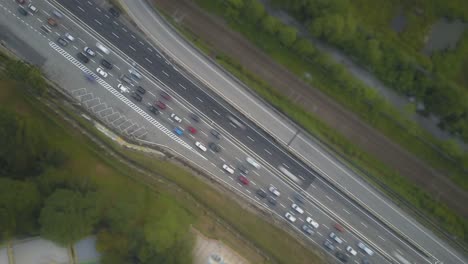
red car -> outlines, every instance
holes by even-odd
[[[194,127],[190,126],[186,129],[192,134],[196,134],[197,131]]]
[[[159,101],[156,101],[156,106],[158,106],[158,108],[162,109],[162,110],[167,108],[166,104],[161,101],[157,100]]]
[[[165,92],[161,91],[163,92],[160,92],[160,96],[166,100],[168,101],[172,99],[171,98],[170,95]]]
[[[247,185],[249,184],[249,180],[247,179],[248,178],[242,175],[240,175],[238,179],[239,179],[239,180],[243,185]]]
[[[340,232],[344,232],[344,229],[340,224],[336,223],[334,224],[334,228]]]

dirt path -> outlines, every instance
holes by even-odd
[[[464,205],[464,201],[468,201],[468,194],[454,184],[444,175],[436,171],[402,148],[388,139],[379,132],[362,121],[354,114],[348,111],[318,90],[306,84],[285,68],[278,64],[238,33],[231,31],[223,21],[209,15],[202,10],[193,2],[189,0],[152,0],[157,6],[168,14],[177,14],[177,18],[183,17],[180,23],[206,42],[228,56],[234,58],[245,68],[261,78],[287,96],[318,116],[329,126],[338,131],[361,148],[411,180],[416,184],[432,194],[468,219],[468,207]]]

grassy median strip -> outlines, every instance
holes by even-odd
[[[455,235],[466,243],[468,243],[468,237],[464,235],[468,232],[468,220],[464,219],[443,204],[439,202],[426,192],[417,187],[404,177],[394,171],[384,164],[362,150],[343,136],[329,127],[318,118],[279,93],[278,91],[253,74],[245,70],[236,60],[218,52],[215,48],[204,42],[185,27],[173,21],[173,19],[162,11],[160,11],[171,24],[183,35],[200,49],[208,55],[216,54],[215,58],[218,63],[276,108],[287,115],[309,132],[328,144],[334,151],[345,157],[347,162],[351,162],[352,167],[365,168],[366,173],[358,172],[375,183],[378,188],[387,193],[393,198],[396,194],[402,197],[424,213],[433,221],[439,222],[444,229]],[[401,206],[406,207],[398,200],[394,201]],[[423,220],[420,216],[415,215],[418,219]]]

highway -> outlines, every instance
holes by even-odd
[[[304,194],[308,200],[302,207],[321,224],[320,235],[314,237],[319,245],[337,219],[341,219],[341,223],[353,229],[351,233],[343,233],[343,238],[355,248],[356,241],[360,240],[356,235],[369,241],[391,257],[391,252],[396,251],[417,263],[425,263],[426,258],[412,248],[407,246],[394,234],[326,182],[313,170],[297,159],[267,134],[233,108],[217,95],[206,89],[200,89],[198,84],[139,34],[126,26],[118,19],[114,19],[101,8],[88,1],[59,1],[70,13],[60,7],[59,8],[67,17],[72,17],[72,22],[62,18],[60,31],[53,29],[56,36],[51,38],[54,42],[56,37],[72,29],[72,34],[79,36],[80,41],[94,47],[96,37],[128,62],[120,63],[121,57],[110,54],[110,58],[119,68],[113,71],[111,87],[116,87],[118,76],[126,71],[130,64],[137,62],[136,67],[145,75],[155,81],[145,80],[139,81],[148,91],[149,95],[145,96],[142,103],[127,104],[135,111],[139,111],[138,104],[144,105],[149,104],[158,99],[161,88],[167,91],[175,98],[174,103],[168,104],[170,110],[183,118],[185,124],[196,125],[199,131],[198,135],[189,135],[183,139],[175,140],[171,134],[170,138],[190,150],[196,138],[206,144],[214,140],[208,133],[213,127],[221,132],[223,138],[219,142],[223,149],[222,156],[208,151],[200,162],[206,162],[207,157],[217,174],[224,173],[219,168],[224,162],[236,168],[249,155],[260,161],[265,168],[257,171],[253,170],[249,174],[253,188],[241,190],[246,195],[258,200],[254,193],[256,188],[261,187],[265,190],[271,183],[282,192],[278,206],[274,207],[266,203],[262,203],[281,215],[293,209],[287,209],[294,200],[294,194],[301,188],[309,192]],[[33,2],[45,13],[34,14],[38,20],[28,18],[38,29],[50,13],[51,6],[42,0]],[[134,122],[138,128],[129,129],[135,125],[123,126],[127,132],[144,131],[140,136],[149,139],[145,133],[150,133],[146,118],[136,117]],[[283,166],[301,179],[298,185],[294,183],[276,168]],[[178,125],[166,115],[162,114],[158,118],[160,124],[171,128]],[[195,124],[190,120],[190,112],[196,113],[203,118],[201,124]],[[14,13],[17,6],[11,1],[3,1]],[[371,258],[376,264],[385,262],[378,255]],[[49,45],[59,52],[65,52],[59,46]],[[229,177],[239,189],[245,187]],[[128,112],[123,107],[116,105],[120,112]],[[107,99],[107,104],[118,104]],[[445,263],[463,263],[457,260]],[[100,98],[106,98],[105,92]],[[108,108],[103,108],[101,114]],[[107,86],[108,91],[113,90]],[[189,152],[185,155],[193,155]]]

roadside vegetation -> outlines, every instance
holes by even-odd
[[[220,239],[253,263],[323,263],[320,257],[303,246],[291,235],[261,219],[258,215],[247,211],[234,200],[190,172],[179,164],[123,149],[94,129],[87,120],[81,119],[67,107],[59,106],[60,111],[67,109],[65,114],[81,124],[84,128],[128,162],[144,168],[152,174],[138,172],[119,161],[50,110],[37,100],[34,85],[25,79],[29,72],[40,70],[2,57],[3,65],[15,63],[16,67],[26,67],[25,76],[12,80],[6,71],[0,73],[0,140],[3,145],[0,154],[0,240],[40,235],[66,247],[91,234],[96,234],[98,251],[103,254],[101,263],[192,263],[193,233],[189,231],[193,227],[210,237]],[[47,91],[47,86],[44,81],[43,98],[54,101]],[[267,253],[268,258],[258,252],[258,248]]]
[[[372,124],[384,131],[388,135],[424,158],[433,166],[451,171],[453,179],[462,184],[466,189],[467,180],[462,169],[453,164],[468,165],[468,156],[464,153],[452,142],[438,142],[421,129],[402,118],[400,114],[374,92],[354,79],[340,66],[333,63],[331,59],[316,49],[309,40],[298,37],[295,30],[284,25],[275,18],[267,16],[262,5],[257,0],[217,1],[196,0],[201,7],[225,18],[233,29],[237,30],[278,61],[301,76],[306,72],[313,72],[313,80],[306,80],[315,86],[321,88],[328,94],[357,112]],[[306,111],[273,88],[243,68],[236,60],[218,52],[189,31],[173,21],[174,26],[206,54],[216,54],[217,62],[250,87],[279,110],[286,114],[311,133],[327,143],[336,151],[342,154],[358,166],[365,169],[367,176],[386,192],[392,196],[396,194],[409,202],[446,230],[464,242],[468,242],[468,221],[460,216],[430,195],[370,155],[364,152],[344,137],[325,125],[320,119]],[[414,134],[435,143],[452,157],[456,162],[448,161],[435,151],[415,138]],[[385,115],[398,120],[381,119]],[[343,79],[335,79],[335,74]]]

